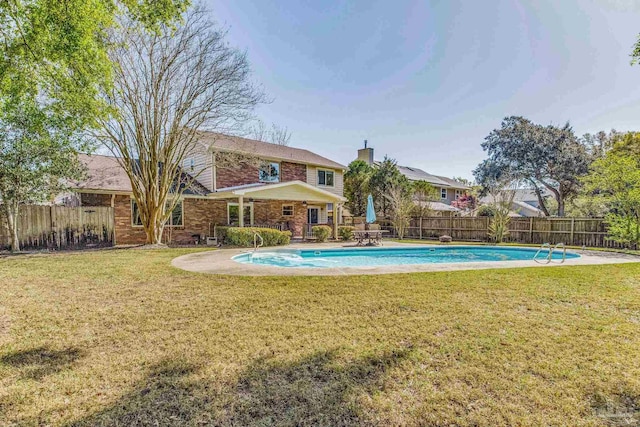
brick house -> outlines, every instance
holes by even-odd
[[[311,225],[326,224],[334,227],[334,233],[342,220],[343,188],[343,174],[345,166],[307,150],[277,145],[254,140],[212,133],[204,133],[197,146],[193,148],[184,160],[183,171],[196,179],[194,185],[182,195],[182,199],[172,214],[165,229],[165,240],[180,243],[188,243],[211,235],[214,225],[271,227],[291,231],[295,239],[309,236]],[[82,155],[81,159],[88,169],[88,179],[72,185],[82,206],[112,206],[114,210],[115,244],[139,244],[145,242],[145,234],[138,216],[129,178],[114,157],[95,155]]]

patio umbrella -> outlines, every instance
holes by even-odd
[[[367,224],[374,223],[376,220],[376,216],[374,207],[373,198],[371,194],[369,194],[367,200],[366,221]]]

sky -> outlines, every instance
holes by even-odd
[[[473,169],[486,157],[480,143],[506,116],[521,115],[537,123],[562,125],[569,121],[578,135],[605,130],[640,130],[640,66],[630,66],[630,52],[640,30],[640,1],[632,0],[441,0],[435,1],[285,0],[204,0],[213,20],[228,30],[228,44],[247,52],[255,80],[273,101],[258,107],[255,114],[266,123],[287,127],[292,134],[290,146],[308,149],[346,165],[354,159],[366,138],[375,151],[375,159],[394,158],[399,164],[417,167],[438,175],[471,178]]]

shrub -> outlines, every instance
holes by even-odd
[[[477,214],[477,216],[482,217],[494,217],[496,212],[495,208],[493,206],[489,205],[483,205],[478,209]]]
[[[324,242],[328,239],[332,232],[331,227],[330,227],[326,225],[319,225],[317,226],[313,226],[312,229],[312,233],[318,242]]]
[[[338,234],[341,239],[345,241],[351,240],[353,237],[353,230],[356,228],[352,226],[342,226],[338,227]]]
[[[285,245],[289,244],[291,236],[290,232],[283,232],[275,229],[265,228],[246,227],[246,228],[235,227],[216,227],[216,234],[220,236],[224,235],[222,242],[228,245],[244,247],[253,247],[254,243],[254,234],[255,232],[259,233],[263,240],[263,246],[272,246]],[[225,230],[220,231],[221,228]]]

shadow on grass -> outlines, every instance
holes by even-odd
[[[23,377],[37,380],[47,375],[53,374],[69,367],[78,359],[84,356],[84,351],[72,347],[61,350],[53,350],[47,347],[39,347],[32,349],[19,351],[5,355],[0,358],[0,364],[7,365],[21,370]]]
[[[260,359],[246,369],[237,383],[226,390],[209,380],[195,380],[188,377],[198,376],[196,367],[173,361],[165,361],[155,366],[143,382],[129,394],[125,395],[109,408],[73,423],[74,427],[92,425],[231,425],[235,426],[270,425],[288,426],[317,425],[338,425],[342,426],[367,424],[357,402],[358,396],[371,393],[381,388],[386,372],[406,357],[409,349],[363,358],[345,363],[338,361],[334,352],[320,352],[296,361],[283,363],[269,359]]]

